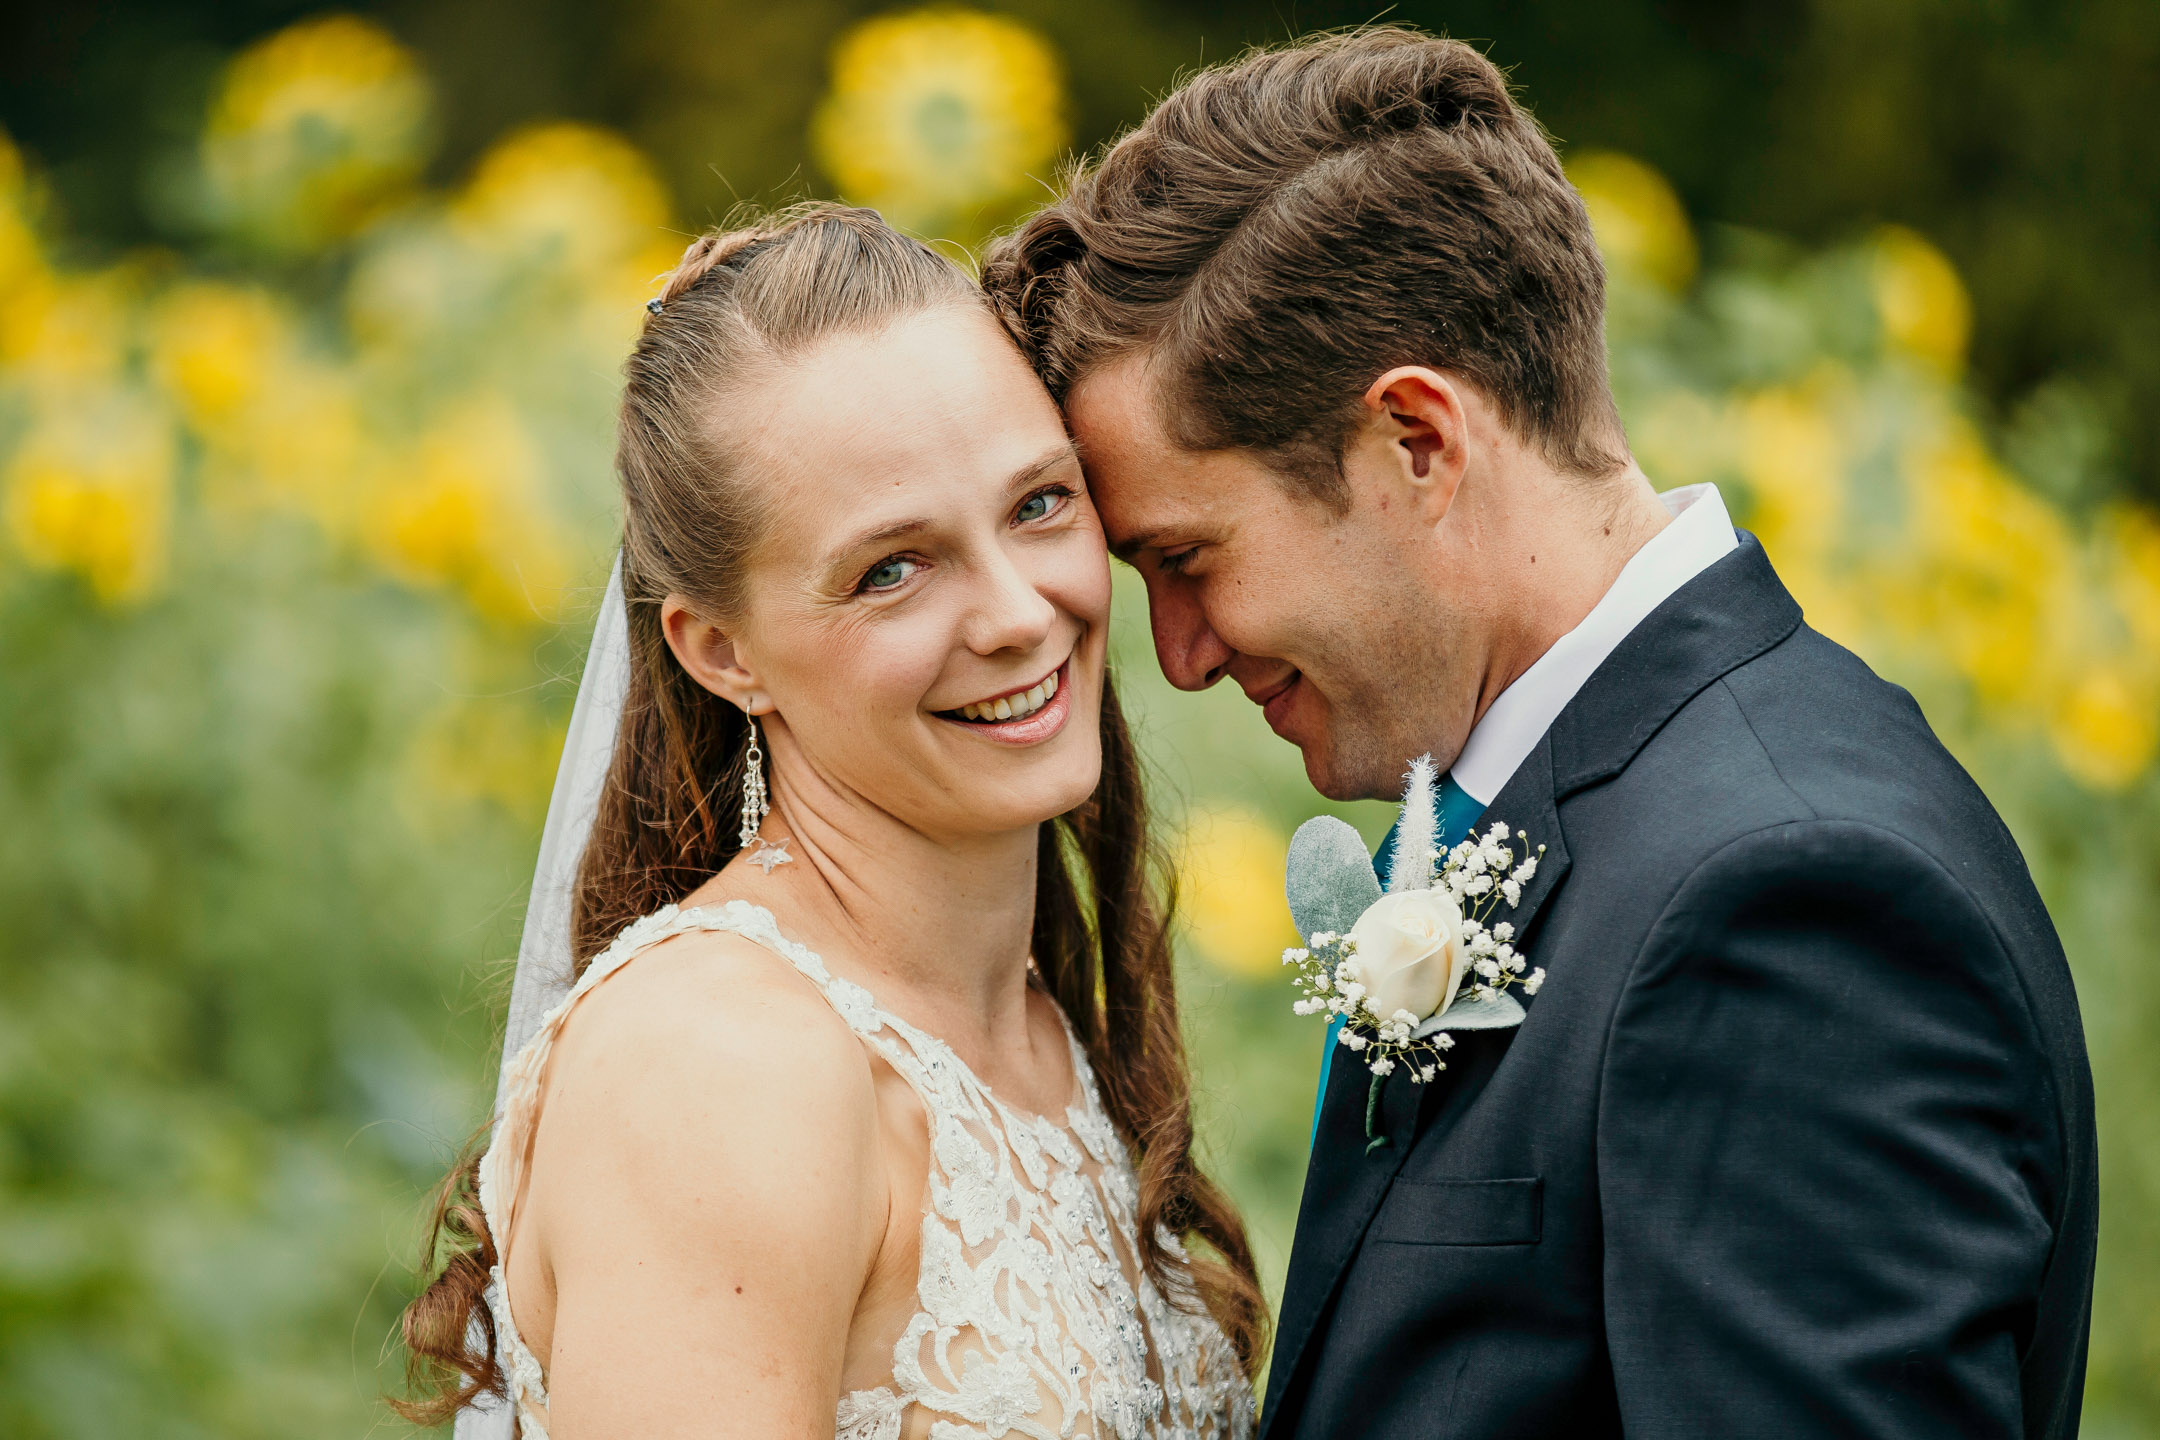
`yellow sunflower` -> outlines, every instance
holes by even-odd
[[[814,116],[812,140],[820,164],[848,199],[879,209],[895,224],[925,234],[975,239],[1041,191],[1069,137],[1062,67],[1051,46],[1036,32],[1013,20],[962,9],[935,7],[866,21],[845,32],[834,49],[832,87]]]
[[[213,104],[202,143],[203,170],[212,214],[226,227],[277,248],[306,250],[352,233],[419,178],[432,135],[430,89],[413,56],[382,29],[355,17],[335,15],[298,23],[244,50],[229,66]]]

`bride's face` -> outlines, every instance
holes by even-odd
[[[781,793],[834,794],[867,803],[930,835],[1015,830],[1067,812],[1094,791],[1101,767],[1099,719],[1111,585],[1101,530],[1060,414],[1033,373],[987,313],[956,305],[908,318],[878,332],[834,338],[784,365],[730,410],[751,418],[750,451],[768,511],[747,569],[744,609],[728,636],[736,694],[764,717]]]

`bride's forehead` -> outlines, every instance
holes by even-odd
[[[999,435],[993,443],[964,448],[917,442],[920,436],[896,437],[870,454],[852,455],[829,464],[805,463],[787,465],[775,497],[790,514],[789,526],[802,540],[836,544],[842,536],[915,521],[936,529],[998,522],[1015,499],[1015,476],[1037,468],[1042,455],[1062,444],[1063,436],[1054,431],[1046,438]]]
[[[898,552],[1000,526],[1027,487],[1022,477],[1078,478],[1076,466],[1067,477],[1060,462],[1072,452],[1062,429],[1053,424],[1045,435],[1031,427],[1004,427],[950,441],[946,428],[915,416],[898,419],[867,445],[838,444],[802,452],[779,461],[769,473],[770,539],[784,552],[815,568],[862,557],[854,551]]]
[[[937,496],[952,504],[985,492],[1001,493],[1007,478],[1065,440],[1062,423],[1044,388],[988,318],[959,313],[918,317],[919,323],[867,336],[839,337],[777,371],[749,402],[753,441],[779,499],[799,501],[822,512],[844,504],[858,521],[861,506],[920,504]]]
[[[834,334],[780,363],[767,374],[754,403],[768,407],[772,423],[799,432],[802,437],[875,438],[879,432],[910,422],[919,427],[980,427],[1021,411],[1056,417],[1046,390],[993,319],[978,309],[943,305],[866,331]]]

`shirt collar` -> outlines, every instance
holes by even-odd
[[[1560,639],[1494,701],[1474,728],[1449,772],[1456,785],[1481,804],[1489,804],[1591,675],[1638,624],[1682,586],[1734,549],[1739,542],[1716,485],[1702,484],[1665,491],[1660,497],[1674,519],[1636,552],[1592,611]]]

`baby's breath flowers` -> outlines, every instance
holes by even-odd
[[[1534,877],[1545,847],[1531,851],[1527,838],[1496,822],[1481,840],[1474,835],[1457,844],[1439,863],[1434,885],[1453,896],[1464,910],[1461,928],[1474,979],[1466,994],[1473,1001],[1487,1001],[1519,983],[1525,994],[1536,995],[1546,974],[1541,967],[1527,970],[1524,958],[1514,949],[1515,928],[1511,922],[1491,918],[1502,902],[1512,910],[1520,901],[1524,886]]]
[[[1516,929],[1498,913],[1518,906],[1546,848],[1500,822],[1444,851],[1441,846],[1440,778],[1429,754],[1412,760],[1392,840],[1387,890],[1383,893],[1357,832],[1334,817],[1316,817],[1298,828],[1286,867],[1286,896],[1306,942],[1282,953],[1298,993],[1294,1013],[1330,1016],[1336,1041],[1361,1059],[1371,1075],[1366,1120],[1369,1152],[1389,1143],[1378,1122],[1382,1087],[1395,1070],[1405,1069],[1416,1084],[1429,1083],[1446,1065],[1442,1054],[1455,1046],[1449,1030],[1509,1028],[1522,1022],[1526,1012],[1507,992],[1515,986],[1532,995],[1543,985],[1544,970],[1530,968],[1515,946]]]
[[[1282,954],[1298,992],[1293,1013],[1340,1018],[1337,1042],[1360,1057],[1373,1077],[1367,1104],[1368,1150],[1387,1144],[1377,1124],[1383,1082],[1400,1068],[1421,1085],[1446,1068],[1444,1053],[1455,1045],[1444,1018],[1455,1004],[1490,1005],[1514,986],[1534,995],[1545,980],[1543,968],[1531,968],[1514,946],[1515,925],[1494,917],[1502,907],[1514,909],[1537,868],[1544,847],[1532,850],[1526,837],[1497,822],[1481,837],[1473,835],[1443,854],[1426,846],[1424,884],[1392,890],[1368,907],[1346,935],[1323,930]]]
[[[1342,1017],[1337,1042],[1359,1055],[1374,1076],[1387,1076],[1402,1068],[1418,1084],[1432,1080],[1445,1065],[1442,1053],[1453,1046],[1452,1037],[1435,1025],[1457,1002],[1488,1003],[1514,985],[1534,995],[1544,982],[1543,968],[1532,969],[1514,946],[1515,926],[1492,917],[1502,907],[1513,909],[1536,870],[1544,847],[1532,850],[1526,837],[1497,822],[1481,837],[1474,836],[1432,859],[1428,886],[1383,895],[1346,935],[1322,931],[1282,953],[1299,994],[1293,1013]]]

